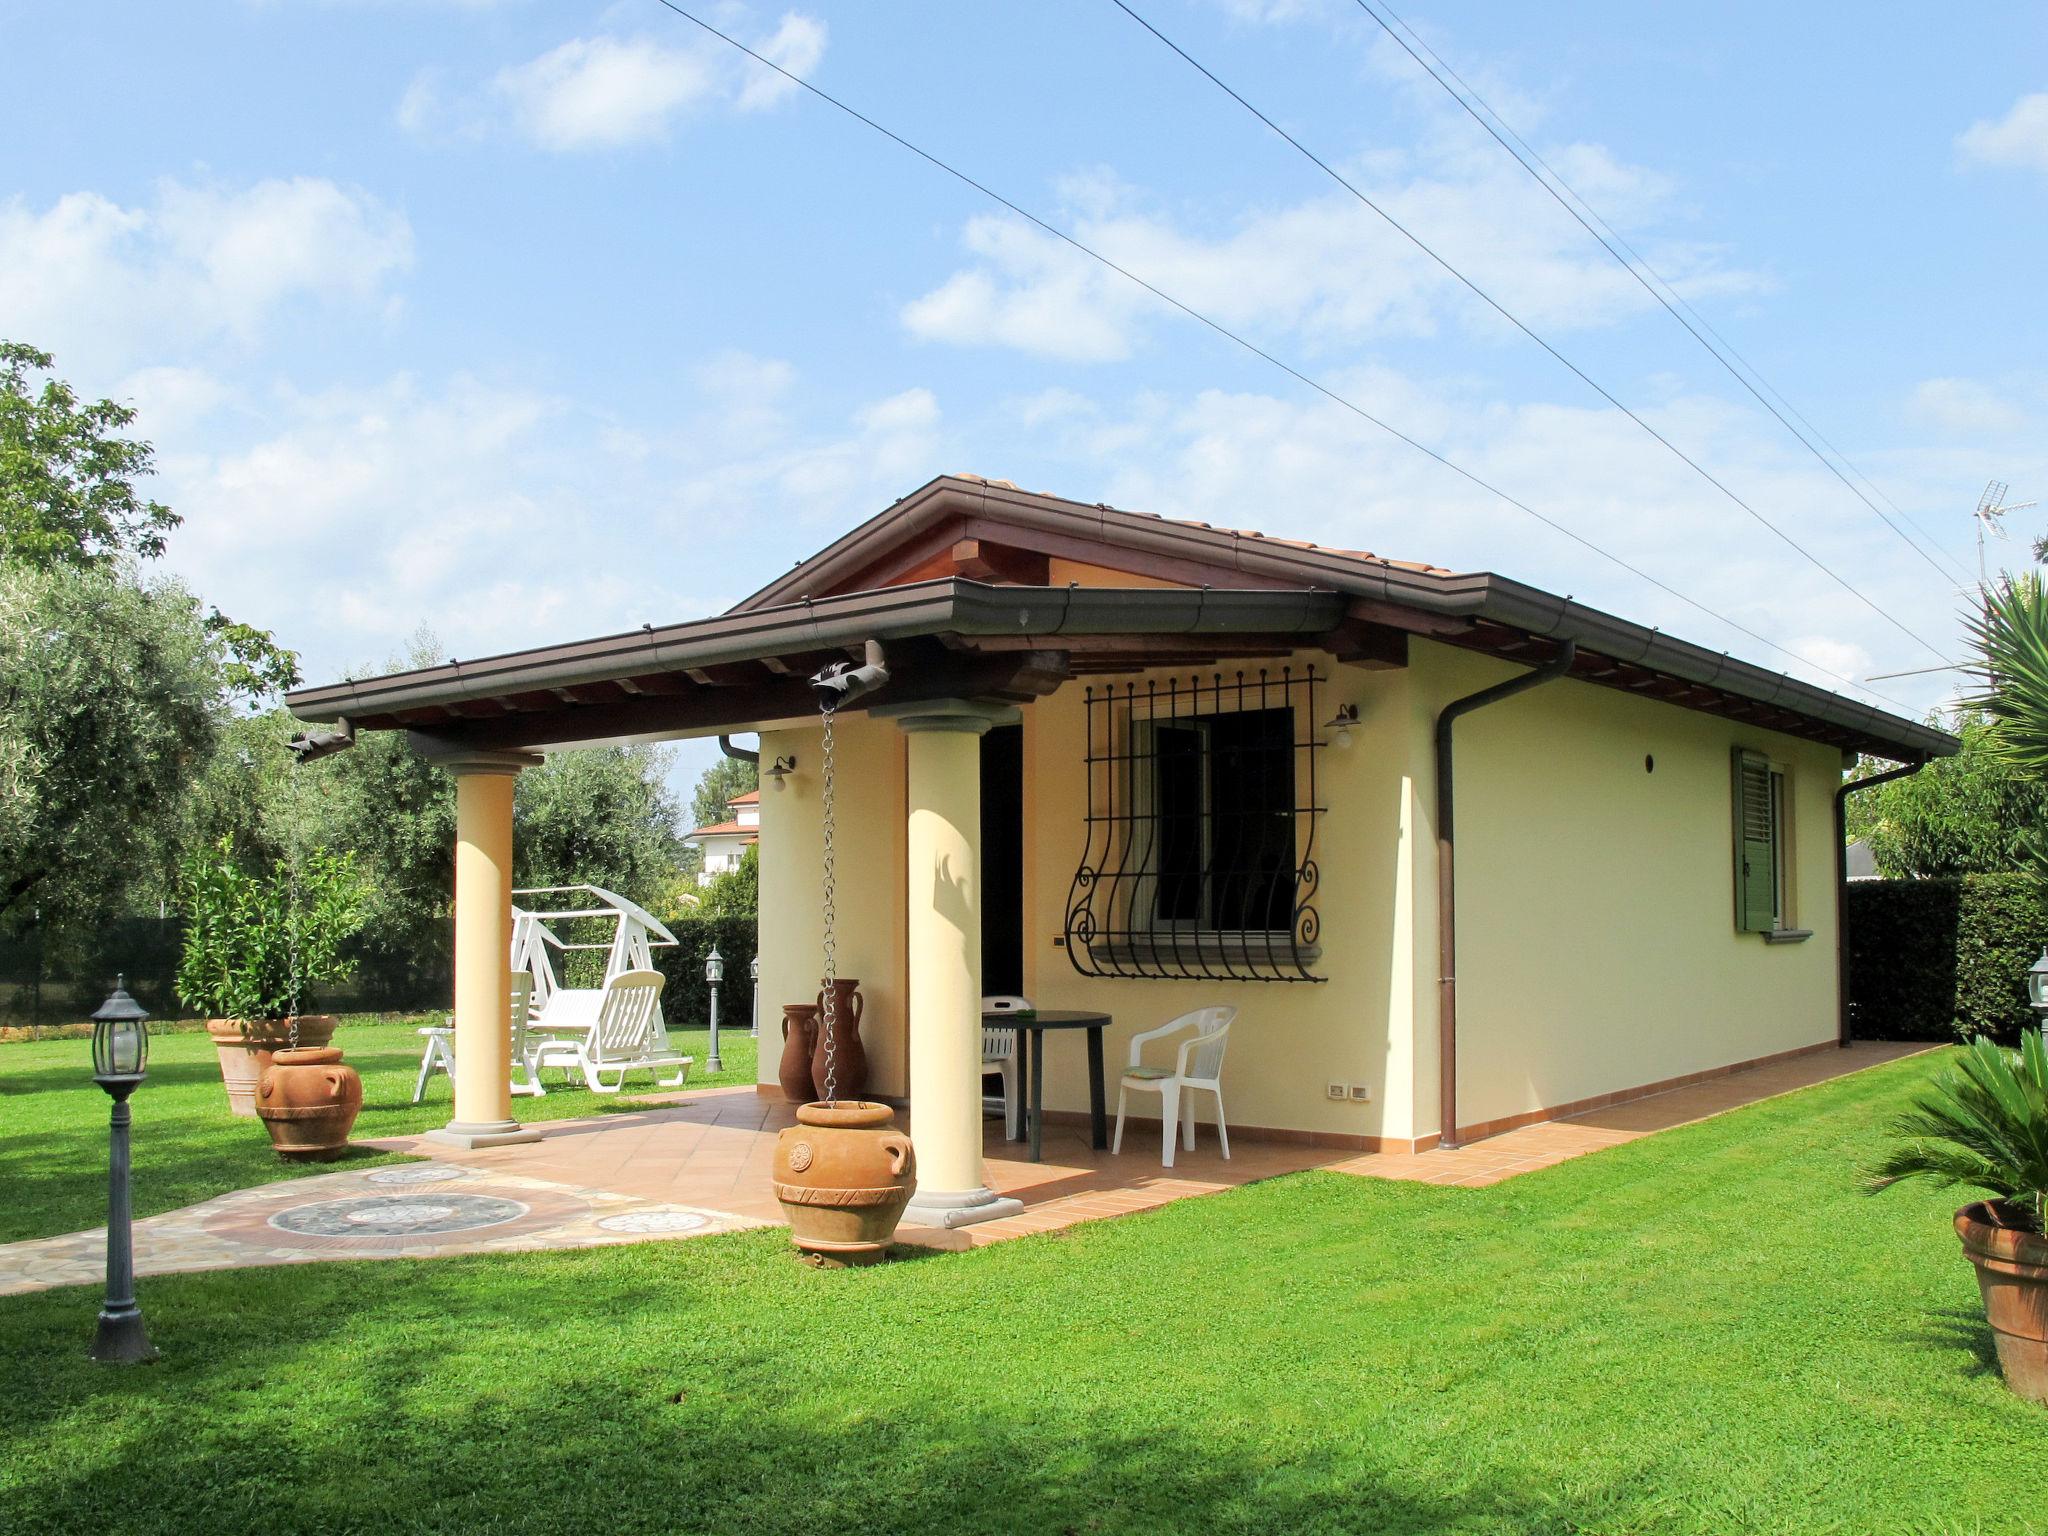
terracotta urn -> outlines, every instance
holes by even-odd
[[[2048,1403],[2048,1236],[2013,1225],[2003,1201],[1985,1201],[1966,1206],[1956,1214],[1955,1225],[1966,1255],[1976,1268],[1987,1318],[1993,1333],[2000,1367],[2009,1389],[2030,1401]]]
[[[239,1116],[255,1116],[258,1084],[277,1052],[293,1045],[290,1019],[268,1020],[209,1019],[205,1027],[216,1048],[231,1112]],[[298,1018],[298,1046],[310,1048],[327,1047],[339,1023],[336,1015],[311,1015]]]
[[[837,978],[830,984],[833,997],[834,1079],[828,1095],[825,1028],[826,991],[822,985],[817,997],[818,1035],[811,1062],[811,1077],[815,1099],[859,1100],[868,1086],[868,1063],[860,1032],[864,1003],[857,978]]]
[[[784,1045],[778,1071],[778,1081],[788,1102],[797,1105],[808,1103],[816,1097],[812,1085],[811,1060],[818,1032],[818,1009],[816,1004],[785,1004],[782,1026]]]
[[[357,1071],[343,1062],[343,1051],[332,1047],[304,1048],[278,1050],[258,1086],[255,1114],[264,1121],[278,1156],[289,1161],[329,1161],[345,1152],[349,1134],[363,1103],[363,1087]]]
[[[893,1110],[880,1103],[844,1100],[804,1104],[797,1110],[797,1124],[780,1132],[773,1159],[774,1190],[789,1222],[795,1247],[813,1262],[829,1267],[873,1264],[882,1258],[915,1187],[915,1162],[911,1139],[895,1128]]]

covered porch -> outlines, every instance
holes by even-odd
[[[837,975],[861,978],[870,1012],[868,1097],[910,1107],[919,1183],[905,1228],[933,1232],[1024,1220],[1057,1189],[1101,1215],[1313,1165],[1361,1147],[1268,1147],[1246,1140],[1231,1162],[1218,1157],[1212,1124],[1170,1177],[1148,1184],[1138,1169],[1161,1170],[1157,1109],[1138,1123],[1115,1173],[1063,1159],[1063,1133],[1051,1134],[1042,1165],[985,1138],[982,997],[1025,990],[1024,957],[1062,976],[1070,969],[1033,904],[1060,899],[1023,871],[1023,797],[1005,806],[1012,952],[993,986],[984,965],[988,817],[984,737],[1009,729],[1080,675],[1285,658],[1308,646],[1363,660],[1397,651],[1336,594],[1267,588],[1215,591],[1005,587],[951,577],[748,611],[694,625],[302,692],[291,701],[300,716],[340,726],[322,747],[365,729],[399,729],[456,781],[454,1115],[432,1138],[436,1155],[513,1153],[543,1134],[510,1114],[515,1065],[508,1028],[514,779],[545,752],[602,743],[758,732],[768,787],[762,795],[761,1103],[718,1103],[697,1131],[696,1111],[669,1114],[659,1150],[635,1150],[628,1116],[552,1139],[588,1138],[589,1155],[618,1168],[644,1157],[653,1179],[678,1153],[702,1171],[744,1167],[754,1189],[731,1197],[772,1214],[765,1131],[789,1122],[773,1083],[778,1006],[814,996],[825,954],[824,874],[829,850],[837,873]],[[1118,1007],[1119,1032],[1161,1023],[1165,1002],[1143,997]],[[820,702],[834,702],[835,763],[826,767]],[[818,680],[859,672],[860,687],[834,693]],[[1122,1048],[1112,1039],[1110,1099]],[[1077,1063],[1055,1059],[1054,1081]],[[744,1127],[744,1151],[726,1132]]]

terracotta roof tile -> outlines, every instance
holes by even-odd
[[[692,837],[746,834],[751,837],[758,834],[758,827],[744,826],[733,820],[695,829],[685,836]]]
[[[1373,565],[1441,575],[1456,574],[1449,569],[1428,563],[1396,559],[1361,550],[1319,545],[1313,542],[1270,535],[1260,531],[1215,525],[1205,521],[1168,517],[1157,513],[1132,511],[1097,502],[1103,510],[1127,517],[1137,517],[1225,534],[1235,537],[1322,553]],[[949,478],[1014,490],[1022,489],[1013,482],[970,472],[957,472]]]

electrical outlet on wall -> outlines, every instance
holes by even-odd
[[[1372,1093],[1370,1085],[1364,1084],[1351,1084],[1349,1090],[1349,1097],[1352,1101],[1361,1102],[1371,1102]]]
[[[1336,1082],[1329,1082],[1326,1089],[1327,1097],[1332,1100],[1339,1101],[1345,1100],[1348,1096],[1346,1085]]]

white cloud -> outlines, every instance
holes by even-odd
[[[1967,162],[2048,172],[2048,91],[2021,96],[2002,119],[1979,121],[1958,137],[1956,144],[1960,156]]]
[[[163,349],[224,339],[247,344],[290,302],[301,299],[378,304],[385,300],[391,279],[412,263],[412,235],[406,217],[370,195],[321,178],[302,177],[242,187],[163,181],[149,204],[125,208],[95,192],[73,192],[40,211],[18,197],[0,204],[0,332],[54,350],[71,378],[153,362]]]
[[[441,69],[421,69],[403,94],[394,113],[401,128],[417,135],[480,138],[509,132],[544,150],[567,153],[662,141],[691,113],[716,109],[747,112],[769,109],[798,89],[791,80],[715,42],[690,39],[678,42],[651,35],[603,34],[569,40],[528,61],[503,68],[487,81],[466,87]],[[753,45],[762,55],[799,76],[809,73],[823,59],[828,28],[815,18],[793,10],[783,15],[773,35]]]
[[[827,27],[821,20],[791,11],[782,16],[777,32],[756,50],[792,75],[806,79],[823,58],[827,40]],[[759,110],[776,104],[799,87],[784,75],[748,61],[745,65],[746,77],[734,104],[741,111]]]
[[[598,38],[571,40],[526,64],[500,72],[493,84],[527,137],[545,149],[567,150],[629,143],[665,135],[673,115],[705,96],[711,85],[710,70],[698,52],[645,39]]]
[[[433,385],[402,374],[371,386],[238,400],[233,421],[215,424],[216,443],[254,419],[243,440],[164,458],[158,494],[186,517],[167,560],[227,613],[270,629],[303,653],[311,677],[379,663],[424,623],[459,657],[716,613],[774,572],[759,565],[764,528],[794,521],[836,531],[929,477],[940,458],[940,408],[930,392],[917,387],[859,405],[840,428],[804,433],[781,418],[780,405],[801,383],[785,362],[733,353],[707,359],[694,371],[698,396],[677,402],[672,415],[620,422],[545,390],[458,376]]]
[[[1347,192],[1247,212],[1229,228],[1210,233],[1182,228],[1103,172],[1064,180],[1059,224],[1100,254],[1226,326],[1295,330],[1319,347],[1383,335],[1431,335],[1448,317],[1484,336],[1505,334],[1505,324],[1424,253]],[[1427,166],[1353,168],[1368,195],[1531,326],[1546,333],[1610,324],[1654,302],[1508,161],[1433,153]],[[971,263],[902,308],[901,321],[914,337],[956,344],[1002,346],[1076,362],[1119,361],[1141,346],[1148,323],[1170,312],[1160,301],[1071,246],[1011,216],[979,215],[962,230]],[[1617,163],[1596,146],[1574,146],[1564,155],[1627,225],[1668,204],[1669,192],[1657,177]],[[1713,247],[1647,240],[1655,264],[1690,298],[1752,292],[1765,285],[1759,276],[1729,267]]]
[[[1983,382],[1966,378],[1944,377],[1925,380],[1915,388],[1907,403],[1910,416],[1957,437],[2015,432],[2027,424],[2028,414],[2012,396]]]

